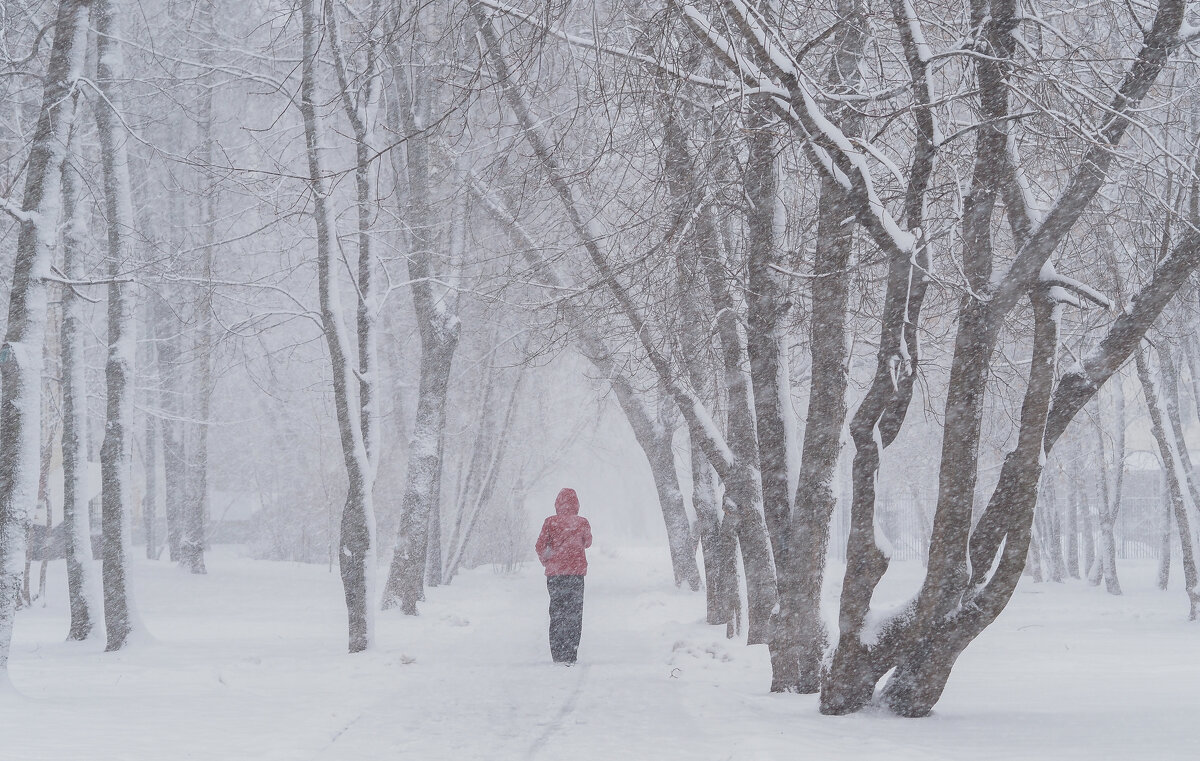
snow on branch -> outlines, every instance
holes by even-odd
[[[599,51],[607,55],[646,65],[670,76],[675,77],[699,86],[737,93],[745,93],[744,85],[738,81],[715,79],[688,72],[650,56],[626,49],[601,44],[598,40],[575,35],[550,27],[529,13],[497,0],[480,0],[481,4],[496,12],[515,19],[540,31],[573,46]],[[769,87],[760,91],[766,94],[777,95],[786,95],[786,91],[776,87],[773,92]]]
[[[718,31],[706,15],[690,4],[682,8],[685,17],[693,27],[710,45],[727,66],[733,69],[750,85],[760,87],[770,80],[758,67],[754,62],[747,60],[727,38]]]
[[[735,15],[743,32],[761,56],[773,66],[781,76],[797,76],[800,69],[799,65],[787,52],[783,46],[774,41],[766,29],[764,20],[757,12],[741,0],[726,0],[726,4]]]
[[[903,15],[906,27],[914,45],[916,54],[920,63],[927,64],[932,60],[932,52],[923,32],[923,28],[912,4],[911,0],[902,0]]]
[[[1061,274],[1056,271],[1052,263],[1048,261],[1043,267],[1038,280],[1050,289],[1051,295],[1054,300],[1071,304],[1080,308],[1084,306],[1080,298],[1108,310],[1115,308],[1113,302],[1106,296],[1096,289],[1080,281]]]
[[[0,209],[7,213],[20,223],[36,223],[37,217],[36,212],[25,210],[5,197],[0,196]]]
[[[779,115],[788,121],[807,139],[805,147],[814,163],[823,169],[856,200],[855,215],[882,250],[892,255],[914,255],[918,247],[917,237],[899,224],[877,194],[866,157],[842,131],[825,115],[805,81],[811,79],[793,61],[781,72],[786,79],[788,99],[774,98],[770,101]],[[740,54],[734,44],[720,32],[704,13],[691,5],[683,5],[683,11],[688,21],[707,42],[716,55],[732,68],[753,87],[773,84],[756,65]],[[747,22],[748,31],[756,38],[755,27],[765,36],[757,22]],[[785,63],[771,58],[773,66]]]

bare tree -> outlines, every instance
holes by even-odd
[[[405,490],[401,505],[401,522],[383,599],[384,609],[399,605],[405,614],[415,615],[424,584],[431,520],[440,513],[447,394],[453,360],[459,339],[458,298],[453,286],[454,275],[439,265],[439,223],[431,205],[434,166],[429,134],[435,106],[431,84],[419,67],[403,66],[397,50],[391,64],[397,68],[396,103],[393,108],[393,132],[405,138],[404,160],[401,165],[399,151],[392,153],[397,178],[404,178],[406,207],[399,213],[408,231],[407,267],[421,343],[420,378],[416,416],[410,442]]]
[[[31,506],[36,503],[41,426],[37,417],[41,408],[42,351],[47,317],[47,287],[61,205],[61,175],[70,129],[75,116],[75,99],[70,96],[81,76],[86,52],[87,19],[91,3],[86,0],[61,0],[53,26],[54,39],[45,72],[41,107],[26,168],[25,194],[20,206],[4,199],[3,208],[20,223],[4,343],[0,348],[0,371],[3,381],[0,396],[0,427],[5,432],[0,441],[0,673],[6,673],[25,548],[25,530]]]
[[[332,371],[339,436],[348,482],[348,490],[342,514],[338,557],[348,614],[349,650],[353,653],[369,649],[373,641],[374,602],[373,583],[375,555],[375,526],[372,493],[373,468],[362,423],[364,407],[354,388],[351,349],[343,327],[333,227],[326,171],[322,162],[323,130],[316,111],[320,19],[317,0],[302,0],[300,4],[303,52],[301,89],[299,107],[303,118],[312,212],[316,228],[316,250],[321,323],[327,344]]]
[[[60,341],[63,415],[62,438],[63,476],[63,518],[66,540],[66,557],[71,618],[68,640],[84,640],[99,632],[103,608],[100,571],[93,559],[91,519],[88,505],[87,412],[87,393],[83,349],[85,324],[82,295],[74,284],[66,283],[62,290],[62,316]],[[62,163],[62,208],[65,223],[62,236],[63,266],[62,271],[68,281],[82,279],[84,273],[82,242],[83,229],[77,170],[69,158]],[[75,143],[73,128],[71,143]]]

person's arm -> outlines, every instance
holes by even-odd
[[[583,545],[585,549],[589,548],[592,544],[592,536],[590,528],[590,524],[585,517],[583,523],[584,532],[583,533]]]
[[[539,561],[544,565],[552,553],[552,548],[550,547],[549,526],[550,522],[548,518],[543,525],[535,546]]]

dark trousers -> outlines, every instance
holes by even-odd
[[[559,575],[546,577],[550,600],[549,611],[550,616],[549,639],[552,657],[555,662],[575,663],[582,630],[583,598],[584,592],[584,576]]]

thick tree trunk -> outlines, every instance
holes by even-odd
[[[890,666],[890,649],[903,625],[903,615],[887,622],[877,638],[869,644],[863,637],[872,595],[888,566],[888,558],[875,542],[875,488],[882,450],[893,442],[903,424],[911,400],[919,359],[918,323],[927,285],[930,266],[928,250],[918,236],[912,251],[888,250],[889,264],[875,374],[863,400],[850,422],[850,435],[856,449],[851,471],[851,523],[846,552],[847,564],[839,610],[839,638],[829,670],[822,675],[820,712],[838,715],[859,710],[870,700],[874,686]],[[915,102],[916,139],[904,202],[904,218],[910,230],[923,229],[926,195],[936,156],[936,135],[928,72],[929,63],[919,37],[920,21],[912,17],[910,3],[892,0],[893,18],[902,40]],[[861,203],[855,203],[855,216],[863,222]],[[928,552],[923,559],[928,567]]]
[[[60,339],[63,411],[62,447],[64,480],[63,509],[70,618],[68,640],[81,641],[99,633],[103,606],[100,573],[93,556],[91,518],[88,506],[87,468],[87,395],[83,349],[85,322],[82,297],[73,287],[65,286],[63,290],[63,315]],[[83,277],[82,242],[83,228],[78,200],[78,179],[68,159],[62,167],[63,227],[63,272],[70,280]]]
[[[790,382],[784,322],[790,310],[788,286],[783,275],[773,268],[779,264],[780,250],[776,240],[778,181],[776,159],[778,140],[760,113],[751,116],[753,126],[747,141],[747,159],[744,174],[745,193],[750,205],[746,216],[747,242],[747,351],[754,394],[754,406],[765,519],[772,538],[781,606],[771,626],[772,691],[795,691],[799,678],[795,634],[798,627],[793,614],[795,581],[793,564],[787,561],[791,550],[792,494],[796,481],[789,455],[792,420]]]
[[[697,446],[691,445],[691,463],[693,490],[692,500],[701,542],[706,584],[706,622],[711,625],[726,625],[728,637],[732,637],[741,631],[740,613],[741,603],[736,551],[736,538],[723,524],[717,491],[718,485],[715,472]]]
[[[691,526],[687,516],[683,495],[679,483],[673,446],[664,431],[653,444],[644,443],[643,448],[649,460],[659,502],[667,531],[675,583],[676,587],[685,585],[694,592],[700,587],[699,569],[696,560],[695,546],[691,540]],[[638,437],[640,444],[644,437]]]
[[[821,616],[820,601],[831,519],[836,502],[832,486],[841,446],[841,436],[846,416],[847,365],[846,326],[849,286],[849,267],[853,243],[853,231],[843,191],[828,178],[822,180],[812,298],[811,386],[794,520],[794,567],[780,574],[794,577],[787,587],[794,588],[796,620],[788,629],[796,644],[794,654],[787,658],[782,674],[776,664],[773,689],[814,693],[820,689],[820,663],[829,639]],[[781,681],[796,662],[799,668],[796,681]]]
[[[1153,278],[1114,321],[1094,351],[1054,386],[1053,354],[1057,346],[1057,318],[1047,318],[1046,306],[1035,297],[1034,357],[1023,407],[1017,449],[1005,459],[995,491],[970,536],[970,582],[959,599],[938,601],[945,611],[937,617],[919,617],[906,633],[895,670],[884,689],[883,700],[896,713],[907,716],[926,716],[940,697],[958,655],[998,616],[1011,598],[1027,555],[1039,477],[1043,460],[1072,419],[1138,347],[1143,335],[1200,263],[1200,235],[1190,230],[1170,252],[1160,259]],[[918,603],[918,616],[925,611]]]
[[[423,122],[418,113],[418,104],[409,99],[397,108],[404,133],[411,137],[406,146],[406,163],[397,167],[407,177],[409,198],[403,213],[408,221],[411,252],[407,259],[414,304],[421,340],[421,374],[417,410],[410,447],[400,526],[383,599],[384,610],[399,605],[406,615],[417,615],[417,601],[423,597],[430,516],[440,502],[443,442],[450,371],[458,342],[459,326],[455,297],[451,292],[437,293],[430,281],[434,276],[435,221],[428,202],[432,186],[428,150],[422,135]]]
[[[133,262],[131,239],[134,232],[131,187],[126,146],[128,138],[121,127],[123,116],[123,71],[119,0],[97,0],[95,8],[97,39],[97,82],[106,102],[95,109],[103,169],[106,213],[108,220],[108,355],[105,369],[106,387],[106,412],[105,433],[101,447],[103,576],[107,651],[123,649],[138,626],[132,604],[128,568],[130,503],[131,493],[128,478],[131,451],[132,365],[136,343],[133,322],[133,284],[123,281]]]
[[[0,681],[6,677],[9,650],[25,552],[25,531],[31,506],[36,503],[41,428],[40,424],[42,359],[47,313],[47,283],[60,213],[61,169],[66,153],[67,139],[75,112],[71,92],[81,74],[85,54],[89,3],[85,0],[61,0],[54,24],[54,38],[44,79],[42,104],[25,170],[26,184],[20,215],[5,337],[0,350],[0,428],[5,433],[0,439]]]
[[[829,176],[823,176],[818,204],[816,251],[813,269],[810,354],[811,382],[795,505],[786,526],[788,550],[777,561],[781,592],[779,623],[774,634],[780,643],[772,650],[772,691],[818,692],[820,688],[820,666],[829,638],[819,609],[831,520],[836,501],[832,488],[847,411],[846,397],[848,366],[846,327],[854,233],[852,202],[843,188]],[[864,3],[859,0],[838,0],[838,14],[844,20],[833,42],[835,52],[827,76],[832,90],[849,95],[856,93],[861,79],[860,66],[867,34]],[[849,108],[833,115],[847,137],[857,137],[862,127],[857,112]]]
[[[1016,587],[1028,554],[1046,446],[1044,435],[1053,393],[1058,337],[1058,306],[1052,302],[1046,288],[1031,297],[1035,324],[1031,367],[1022,407],[1017,446],[1005,458],[995,490],[971,537],[969,546],[970,576],[961,586],[970,590],[966,600],[934,605],[938,617],[921,620],[900,652],[896,668],[883,689],[882,700],[893,711],[904,716],[926,716],[940,696],[958,655],[1003,609]],[[917,615],[924,613],[927,605],[918,600]]]
[[[457,341],[457,323],[453,323],[447,333],[422,332],[421,373],[417,411],[410,443],[405,491],[401,503],[401,522],[382,602],[384,610],[399,606],[405,615],[417,615],[417,603],[423,592],[430,511],[439,500],[442,464],[440,456],[442,437],[444,433],[446,399],[452,360]]]

